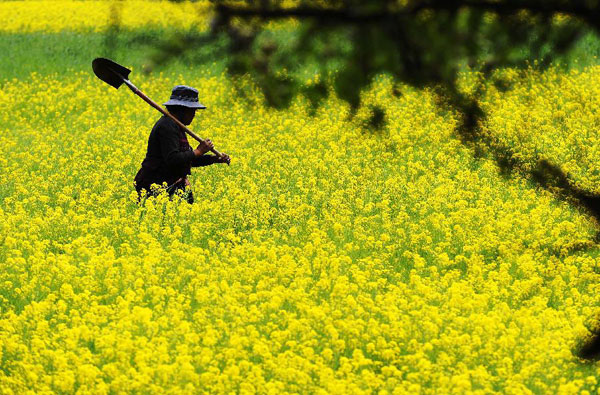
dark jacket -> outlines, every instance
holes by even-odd
[[[213,155],[205,155],[196,157],[184,131],[169,117],[163,116],[155,124],[149,136],[146,156],[135,178],[135,184],[138,191],[143,188],[148,190],[151,184],[155,183],[161,185],[164,181],[169,186],[182,178],[184,178],[191,173],[191,167],[206,166],[217,162],[217,157]]]

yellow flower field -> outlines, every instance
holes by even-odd
[[[15,1],[0,1],[0,12],[3,22],[0,26],[0,33],[46,32],[53,33],[64,31],[87,32],[85,31],[102,32],[108,28],[116,26],[126,29],[133,29],[151,27],[171,29],[205,31],[208,27],[211,16],[210,4],[209,0],[186,1],[152,0],[34,0]],[[282,24],[271,21],[267,26],[274,29]],[[281,4],[288,7],[294,6],[295,2],[287,0]]]
[[[207,76],[193,69],[147,76],[134,69],[134,83],[159,103],[165,102],[174,84],[196,86],[207,109],[199,113],[190,128],[232,156],[232,164],[194,169],[191,179],[196,201],[193,205],[163,195],[138,205],[132,180],[145,154],[148,135],[159,114],[125,88],[115,90],[94,77],[90,68],[70,75],[34,74],[23,80],[0,77],[0,322],[0,394],[45,393],[190,393],[447,394],[598,393],[599,366],[579,359],[572,353],[600,324],[600,259],[596,220],[519,174],[503,175],[492,156],[475,159],[472,149],[460,143],[453,114],[441,114],[432,93],[401,86],[402,95],[394,94],[394,83],[382,75],[362,99],[362,106],[352,118],[348,105],[331,94],[314,116],[309,115],[309,102],[299,96],[285,112],[267,108],[260,93],[248,82],[244,99],[225,75]],[[489,115],[482,132],[493,141],[511,148],[527,167],[544,157],[568,173],[576,185],[592,193],[600,193],[599,136],[600,66],[579,71],[505,72],[512,89],[504,93],[488,85],[483,104]],[[103,31],[110,25],[111,2],[86,1],[0,2],[3,35],[20,32]],[[126,1],[118,13],[120,26],[131,29],[180,23],[186,29],[190,13],[206,23],[209,17],[190,4]],[[365,127],[375,105],[384,109],[389,122],[379,131]],[[464,74],[465,86],[474,75]]]
[[[3,393],[20,393],[24,390],[91,393],[127,392],[354,393],[575,392],[596,390],[597,367],[580,362],[571,352],[594,324],[598,303],[597,247],[591,241],[598,227],[590,218],[519,178],[503,179],[493,161],[475,158],[453,135],[454,120],[437,115],[430,94],[408,90],[400,99],[393,96],[391,83],[384,78],[364,98],[366,106],[350,121],[347,106],[331,97],[313,119],[301,98],[287,112],[266,109],[257,93],[250,104],[239,100],[226,78],[151,77],[139,85],[159,102],[176,82],[197,86],[207,107],[191,126],[233,157],[232,165],[196,169],[192,178],[197,204],[153,198],[137,206],[131,181],[142,159],[149,129],[159,114],[125,90],[114,91],[87,72],[66,80],[33,75],[30,81],[5,83],[1,96],[1,185],[0,360],[0,388]],[[563,97],[593,95],[585,86],[598,83],[598,68],[554,79],[559,96],[547,96],[535,108],[489,96],[498,110],[526,120],[559,106]],[[598,141],[592,133],[577,143],[567,139],[572,132],[566,127],[555,131],[547,152],[567,158],[569,149],[591,159]],[[383,105],[392,122],[379,135],[360,128],[369,104]],[[565,113],[565,122],[595,124],[599,116],[584,110]],[[496,129],[503,138],[514,139],[523,129]],[[533,76],[533,82],[546,90],[552,75]],[[588,243],[590,248],[575,252],[568,248],[576,242]],[[580,182],[594,182],[592,167]],[[535,143],[521,140],[524,149]]]
[[[122,0],[116,1],[82,1],[64,0],[50,1],[39,0],[35,1],[0,1],[0,13],[4,22],[0,25],[0,32],[44,32],[73,31],[102,31],[113,24],[125,28],[138,28],[151,25],[164,28],[175,27],[182,29],[196,28],[203,29],[207,27],[209,16],[207,11],[209,5],[208,1],[194,2],[173,2],[165,0],[155,1]]]

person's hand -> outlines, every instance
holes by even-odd
[[[229,156],[230,155],[224,154],[226,153],[221,153],[221,155],[218,159],[218,163],[227,163],[229,165],[231,160]]]
[[[200,142],[195,151],[196,156],[200,156],[205,154],[207,152],[214,148],[214,144],[212,143],[210,139],[203,140],[205,141]]]

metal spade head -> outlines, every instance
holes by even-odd
[[[121,86],[123,82],[127,79],[131,71],[128,69],[108,59],[104,58],[97,58],[93,60],[92,65],[93,70],[96,76],[108,84],[112,86],[117,89]]]

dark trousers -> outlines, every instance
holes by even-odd
[[[190,204],[194,203],[193,193],[190,188],[185,189],[185,184],[181,187],[177,186],[177,187],[172,186],[172,187],[165,189],[168,193],[170,198],[177,194],[181,194],[182,199],[186,201],[186,202]],[[141,203],[144,195],[147,197],[145,198],[152,196],[157,197],[161,190],[156,191],[152,191],[148,188],[139,188],[136,184],[136,190],[138,193],[138,203]],[[143,191],[147,191],[146,193]]]
[[[185,178],[175,182],[167,187],[166,191],[171,199],[176,194],[181,196],[183,200],[187,201],[191,205],[194,201],[193,194],[186,179]],[[142,202],[142,198],[145,194],[147,197],[152,196],[156,197],[160,193],[160,189],[156,191],[152,191],[150,187],[151,183],[144,179],[142,170],[140,170],[136,176],[134,182],[136,190],[138,193],[138,203]],[[152,182],[160,185],[162,183],[156,182]],[[143,192],[147,190],[147,195]]]
[[[193,194],[190,186],[186,188],[186,184],[183,180],[182,182],[176,183],[167,188],[167,192],[171,198],[176,194],[181,194],[182,199],[188,202],[186,203],[193,204],[194,200]]]

